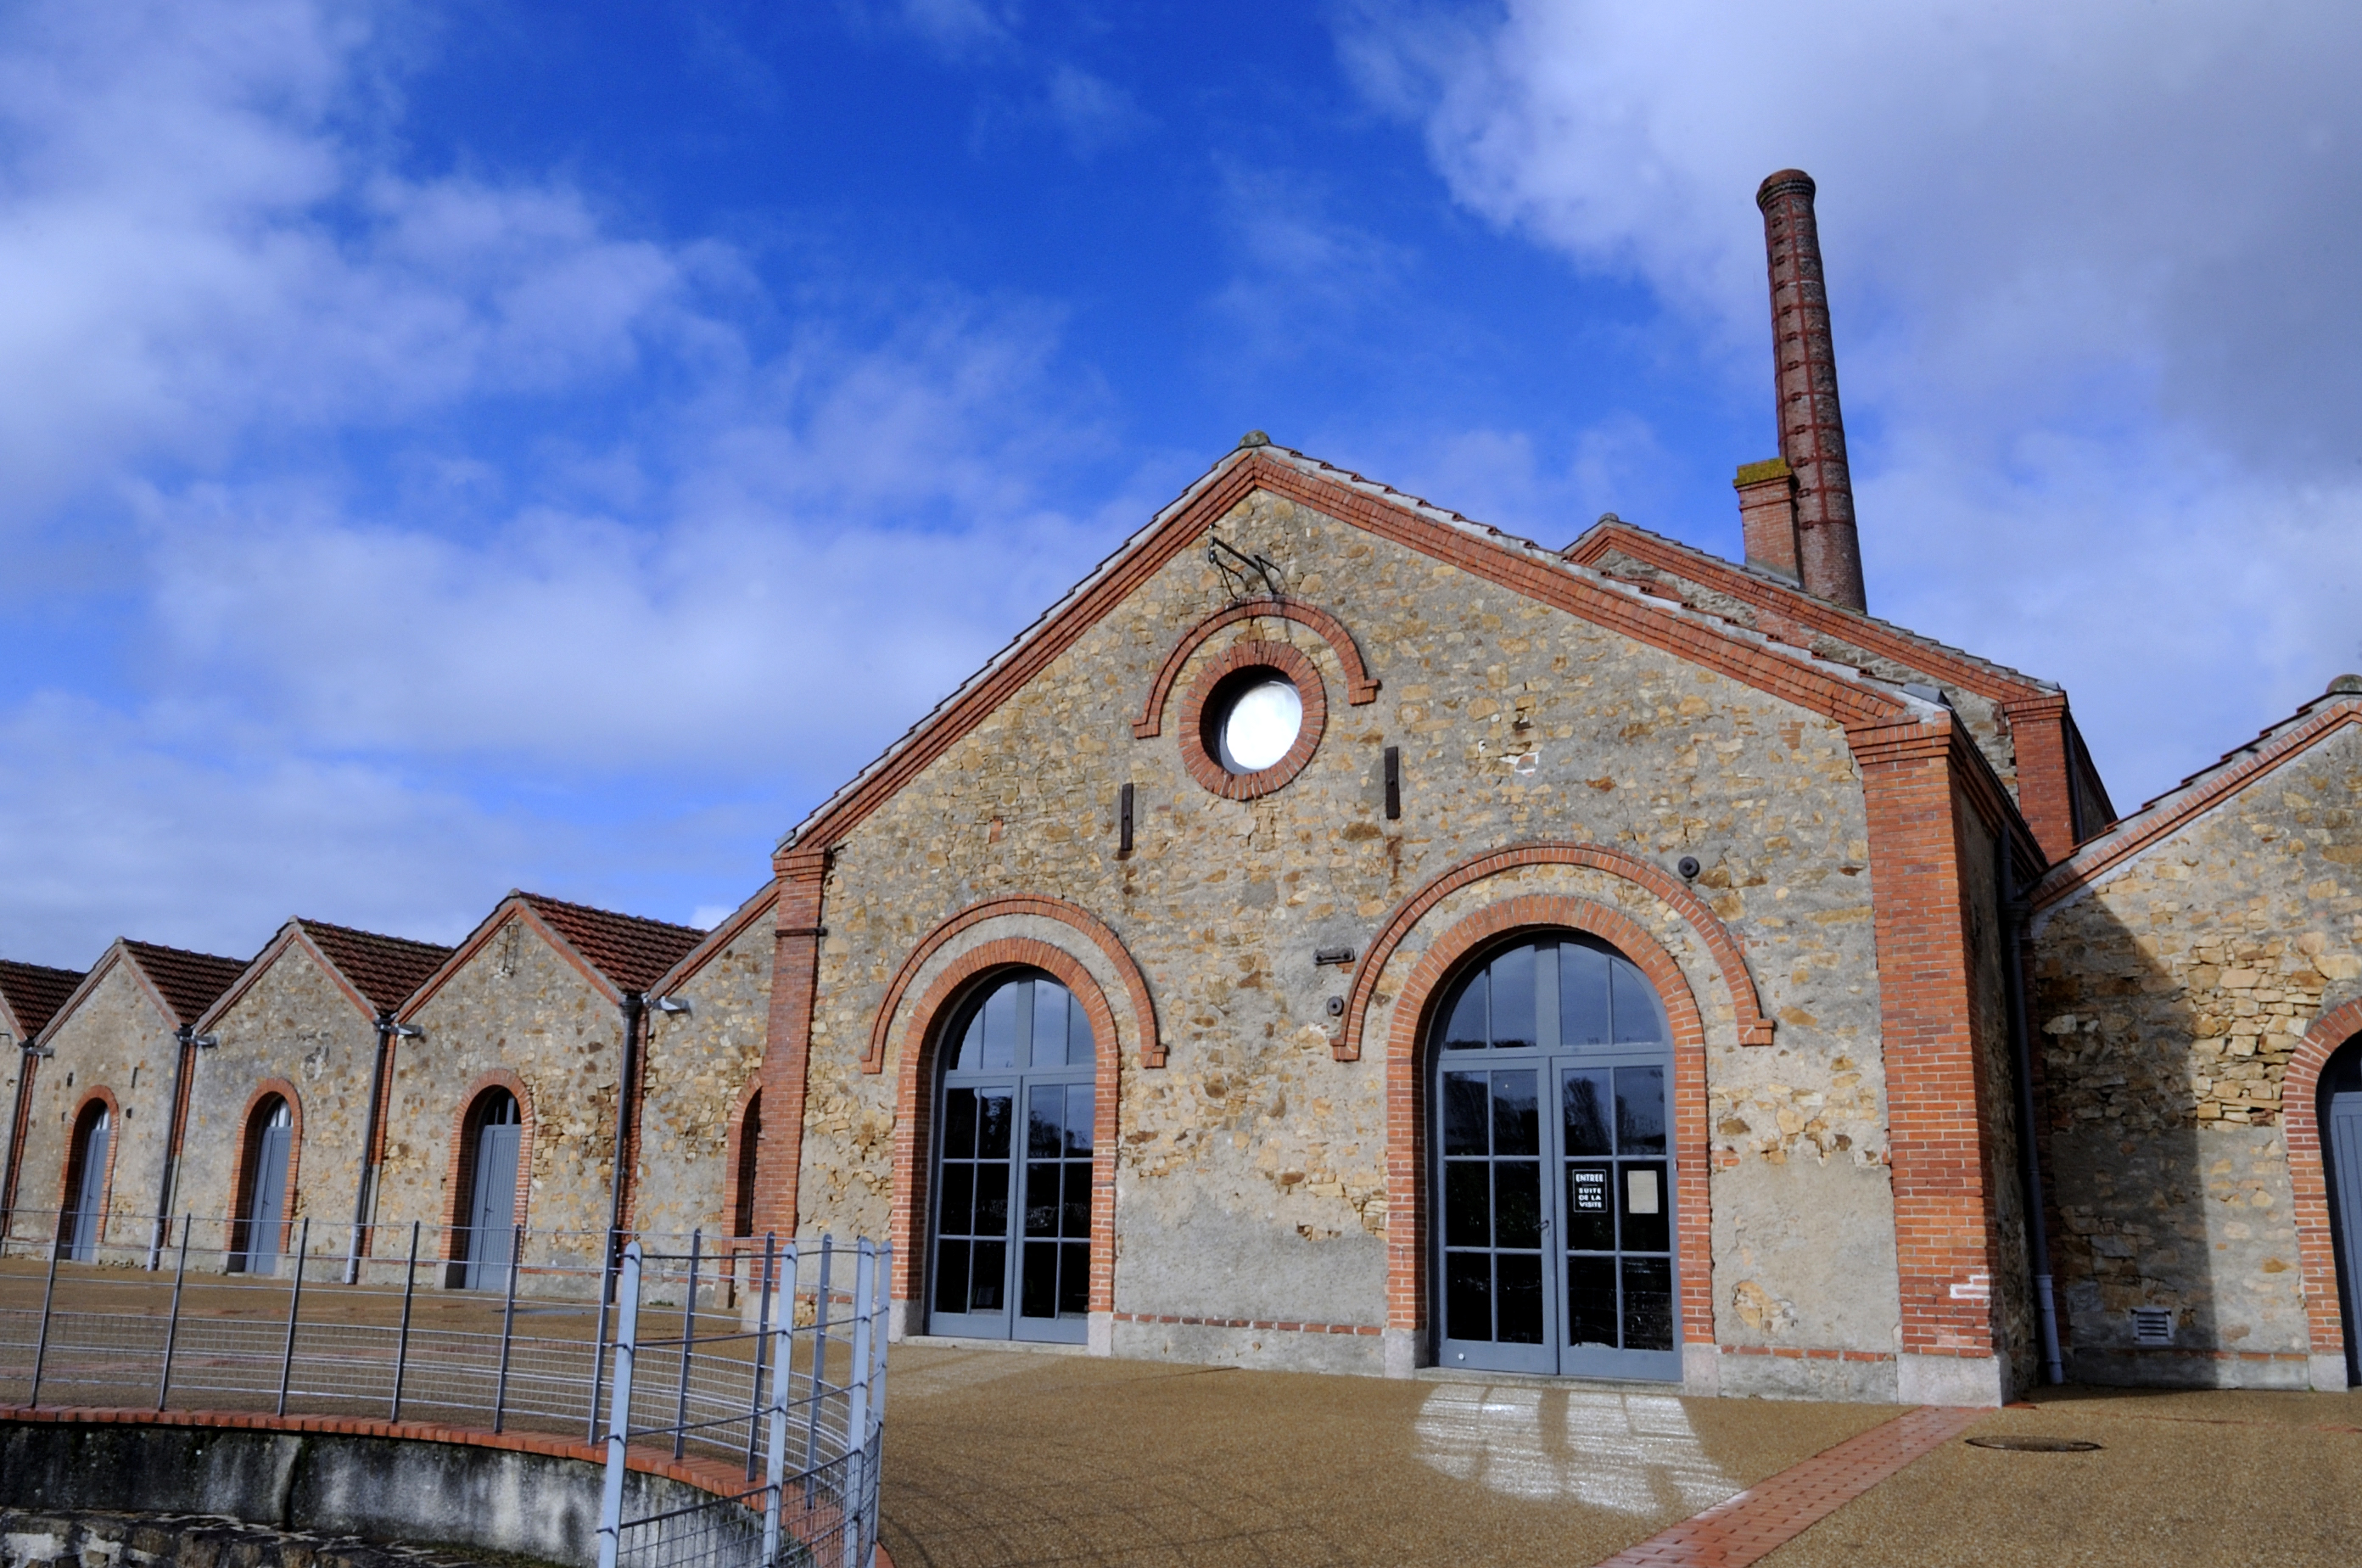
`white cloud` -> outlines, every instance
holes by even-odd
[[[1462,202],[1593,267],[1639,278],[1709,335],[1741,383],[1763,378],[1768,338],[1756,182],[1776,167],[1800,165],[1816,176],[1875,610],[2069,683],[2121,793],[2147,793],[2311,694],[2358,653],[2340,611],[2362,583],[2362,315],[2346,305],[2362,190],[2362,98],[2350,90],[2362,13],[2329,3],[2231,9],[2197,1],[1896,6],[1831,0],[1749,8],[1684,0],[1647,6],[1518,0],[1482,18],[1372,6],[1342,30],[1346,56],[1372,94],[1423,121],[1433,159]]]

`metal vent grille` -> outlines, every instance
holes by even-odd
[[[2144,1346],[2163,1346],[2172,1344],[2174,1340],[2174,1318],[2170,1309],[2162,1308],[2136,1308],[2132,1311],[2135,1342]]]

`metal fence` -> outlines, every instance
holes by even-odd
[[[535,1430],[606,1445],[609,1465],[601,1538],[601,1568],[757,1568],[795,1562],[866,1568],[874,1544],[885,1361],[886,1248],[736,1237],[710,1251],[702,1235],[639,1237],[602,1270],[603,1233],[458,1231],[419,1224],[372,1237],[299,1222],[264,1239],[236,1221],[189,1216],[77,1235],[72,1216],[17,1211],[0,1236],[0,1404],[371,1416],[491,1431]],[[653,1445],[673,1456],[729,1464],[745,1488],[646,1518],[622,1518],[624,1451]]]

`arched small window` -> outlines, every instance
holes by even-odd
[[[491,1088],[480,1094],[463,1122],[461,1226],[455,1249],[457,1285],[469,1289],[503,1290],[513,1253],[517,1206],[522,1116],[517,1099],[505,1088]]]
[[[761,1094],[759,1089],[749,1098],[739,1128],[734,1194],[733,1235],[750,1238],[755,1232],[756,1192],[761,1131]]]
[[[292,1109],[283,1098],[271,1094],[258,1103],[250,1115],[244,1138],[239,1188],[244,1197],[235,1220],[229,1266],[233,1272],[270,1273],[278,1269],[286,1215],[292,1131]]]

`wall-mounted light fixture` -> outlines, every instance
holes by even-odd
[[[687,1015],[693,1014],[693,1004],[690,999],[668,995],[650,999],[650,1005],[657,1011],[662,1013]]]

